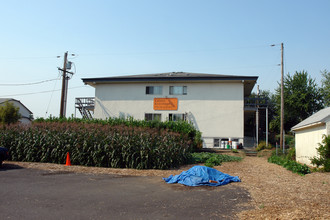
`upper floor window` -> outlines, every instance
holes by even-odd
[[[172,95],[187,95],[187,86],[170,86],[169,94]]]
[[[161,95],[162,93],[162,86],[146,86],[146,94],[148,94]]]

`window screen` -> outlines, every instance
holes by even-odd
[[[146,94],[150,94],[161,95],[162,93],[162,86],[146,86]]]

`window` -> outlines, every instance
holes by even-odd
[[[186,115],[184,114],[169,114],[169,121],[181,121],[186,120]]]
[[[169,94],[172,95],[187,95],[187,86],[170,86]]]
[[[214,147],[220,147],[220,139],[218,138],[214,138]]]
[[[153,121],[154,120],[161,121],[161,114],[146,113],[145,116],[145,120],[148,121]]]
[[[146,86],[146,94],[148,94],[161,95],[162,93],[162,86]]]

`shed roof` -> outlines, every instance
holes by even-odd
[[[0,104],[5,102],[8,101],[12,101],[20,103],[24,108],[26,108],[27,111],[31,114],[33,114],[25,105],[18,100],[11,98],[0,98]]]
[[[297,130],[312,126],[319,124],[328,122],[330,119],[330,107],[327,107],[317,112],[304,120],[293,127],[292,128],[291,130]]]
[[[94,87],[96,84],[119,83],[123,83],[123,82],[127,83],[148,82],[208,82],[231,81],[240,81],[244,82],[244,93],[247,97],[251,92],[258,78],[257,76],[239,76],[231,75],[209,74],[201,73],[179,72],[167,72],[169,73],[145,74],[136,75],[118,76],[112,77],[90,78],[84,78],[82,79],[84,83]]]
[[[0,103],[1,103],[8,101],[13,100],[15,99],[9,98],[0,98]]]

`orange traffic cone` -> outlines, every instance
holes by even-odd
[[[70,157],[69,152],[67,152],[66,165],[64,166],[71,166]]]

